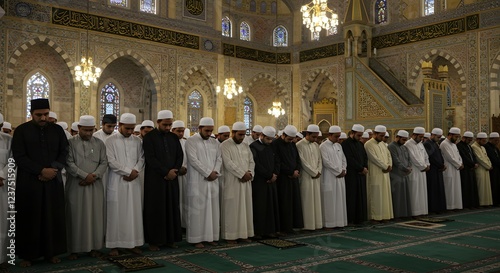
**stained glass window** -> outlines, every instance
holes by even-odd
[[[112,114],[119,118],[120,114],[120,97],[118,88],[111,82],[107,84],[101,89],[101,103],[100,120],[102,120],[102,117],[106,114]]]
[[[424,6],[423,8],[424,12],[424,16],[430,15],[434,14],[434,0],[424,0]]]
[[[256,12],[256,2],[255,0],[251,0],[250,2],[250,6],[249,10],[252,12]]]
[[[31,100],[34,99],[45,98],[49,99],[50,89],[50,85],[47,78],[39,72],[35,72],[28,80],[26,86],[26,99],[27,101],[26,118],[29,119],[32,117],[30,112],[31,108]]]
[[[128,7],[128,0],[109,0],[109,3],[116,6],[127,7]]]
[[[231,22],[229,18],[229,17],[226,16],[222,18],[222,36],[228,37],[232,37]]]
[[[240,25],[240,40],[250,41],[250,27],[247,22],[242,22]]]
[[[387,1],[385,0],[377,0],[375,4],[375,24],[379,24],[386,23],[387,21]]]
[[[156,4],[157,0],[141,0],[140,3],[140,10],[143,12],[147,13],[156,14],[156,10],[157,6]]]
[[[265,14],[267,11],[267,3],[264,1],[262,1],[260,5],[260,13]]]
[[[247,128],[249,128],[246,133],[249,134],[250,132],[249,133],[250,128],[253,128],[253,104],[250,98],[249,97],[245,97],[244,100],[244,122]]]
[[[188,99],[188,121],[187,128],[189,128],[190,129],[192,133],[198,131],[199,121],[202,118],[203,114],[203,100],[202,96],[200,92],[196,90],[194,90],[189,94]]]
[[[277,12],[277,4],[274,0],[272,3],[271,1],[271,12],[272,14],[276,14]]]
[[[288,34],[286,29],[284,26],[280,25],[275,28],[273,32],[273,46],[278,47],[287,47],[288,45]]]

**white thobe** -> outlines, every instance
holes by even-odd
[[[187,182],[187,176],[185,175],[181,175],[183,176],[178,176],[179,192],[179,201],[180,209],[181,223],[181,227],[185,228],[187,227],[186,222],[187,204],[186,195],[186,191],[185,187]],[[187,169],[187,161],[185,145],[186,144],[186,140],[187,139],[183,138],[179,140],[183,151],[183,160],[182,167],[186,167]]]
[[[344,171],[347,171],[347,162],[342,147],[339,143],[334,143],[329,140],[327,140],[320,145],[320,149],[322,158],[323,172],[321,176],[321,195],[323,222],[325,227],[329,228],[338,227],[345,227],[348,223],[346,205],[346,200],[345,177],[336,177]]]
[[[440,149],[444,159],[444,163],[447,169],[443,172],[443,176],[445,191],[446,201],[448,210],[457,209],[463,209],[462,199],[461,184],[460,170],[459,169],[462,165],[462,159],[460,155],[457,147],[455,143],[452,143],[449,139],[445,139],[440,145]]]
[[[223,201],[221,217],[221,234],[222,238],[227,240],[246,239],[254,236],[252,198],[252,192],[251,181],[245,182],[240,181],[247,171],[250,171],[253,178],[255,165],[252,153],[248,145],[245,143],[236,144],[232,138],[223,142],[220,146],[223,162],[224,184],[222,188],[222,195]]]
[[[384,172],[390,166],[392,166],[392,157],[385,142],[378,142],[374,137],[368,141],[364,145],[368,158],[368,166],[369,172],[367,176],[367,191],[368,211],[369,219],[378,220],[388,220],[394,218],[392,200],[392,196],[390,180],[390,172]]]
[[[414,139],[410,139],[404,144],[408,149],[410,157],[412,171],[409,176],[409,187],[411,208],[412,216],[427,215],[428,213],[427,185],[426,172],[423,170],[430,166],[428,155],[422,142],[416,143]]]
[[[120,133],[110,136],[106,141],[106,148],[108,160],[107,208],[106,248],[133,248],[144,244],[141,196],[142,196],[139,176],[134,181],[125,181],[122,176],[129,176],[133,169],[137,170],[139,173],[143,171],[144,165],[143,149],[139,138],[131,136],[127,138]]]
[[[475,171],[477,183],[478,190],[479,202],[480,206],[488,206],[493,205],[492,193],[491,188],[490,174],[489,170],[491,169],[492,165],[490,160],[484,147],[475,142],[471,146],[473,150],[477,160],[479,167]]]
[[[111,136],[117,133],[118,132],[114,131],[110,134],[106,134],[102,129],[100,129],[93,134],[93,136],[102,140],[104,144],[105,142],[106,144],[106,140]],[[108,171],[106,171],[104,175],[102,180],[104,189],[104,193],[106,197],[107,184],[108,180]]]
[[[249,145],[250,145],[255,141],[251,135],[248,135],[247,137],[246,135],[243,141],[245,143]]]
[[[8,208],[8,197],[9,187],[14,187],[11,185],[9,185],[8,176],[16,173],[9,173],[9,160],[12,156],[11,152],[11,148],[12,136],[4,133],[0,133],[0,177],[4,179],[3,181],[4,185],[0,189],[0,263],[6,262],[7,256],[9,250],[7,249],[9,238],[7,238],[8,233],[8,229],[9,223],[7,219],[8,217],[8,213],[11,209]],[[13,189],[11,193],[14,193]]]
[[[304,138],[297,143],[296,146],[301,160],[300,175],[300,183],[302,207],[304,223],[304,229],[309,230],[321,229],[323,225],[321,205],[321,179],[317,178],[313,178],[322,172],[322,158],[319,146],[316,142],[312,142]]]
[[[187,225],[186,236],[186,240],[190,243],[211,242],[219,240],[220,228],[220,215],[219,184],[218,179],[209,182],[206,178],[215,170],[219,174],[222,163],[222,158],[218,140],[211,138],[204,140],[199,134],[187,139],[185,146],[185,150],[187,157],[187,182],[185,185],[187,211],[186,220]]]

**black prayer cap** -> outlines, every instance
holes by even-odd
[[[35,99],[31,100],[31,111],[37,110],[40,109],[50,109],[49,101],[48,99],[40,98],[39,99]]]
[[[115,115],[109,114],[105,114],[102,119],[102,123],[117,123],[117,117]]]

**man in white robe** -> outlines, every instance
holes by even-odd
[[[253,156],[248,144],[243,143],[247,126],[242,122],[235,122],[232,127],[232,138],[225,141],[220,145],[222,155],[223,163],[224,184],[222,188],[222,197],[223,199],[221,213],[221,235],[228,243],[233,244],[237,243],[237,238],[244,242],[251,242],[248,238],[254,236],[252,198],[252,189],[251,184],[254,174],[254,164]]]
[[[488,137],[486,133],[482,132],[477,134],[476,140],[471,146],[473,151],[476,156],[477,161],[479,165],[475,172],[476,176],[479,199],[480,206],[489,206],[493,205],[491,186],[490,179],[490,172],[493,168],[490,160],[484,147],[483,147],[488,141]]]
[[[115,128],[117,124],[117,117],[111,114],[105,114],[102,118],[101,124],[102,128],[94,133],[93,136],[100,139],[105,143],[108,138],[114,134],[116,134]],[[108,172],[106,171],[104,175],[102,180],[105,193],[106,194],[108,178],[107,179]]]
[[[346,200],[345,177],[347,169],[347,162],[342,147],[338,142],[341,132],[341,128],[338,126],[331,126],[329,129],[328,139],[320,145],[320,149],[322,158],[322,162],[321,191],[322,212],[324,227],[327,228],[343,227],[348,225],[347,215]]]
[[[137,253],[143,252],[138,248],[144,244],[143,224],[141,198],[141,186],[139,178],[139,173],[144,169],[144,159],[141,141],[139,138],[132,136],[133,131],[136,124],[136,119],[135,115],[129,113],[121,114],[119,125],[119,133],[110,136],[106,141],[106,148],[108,160],[107,213],[106,247],[112,249],[109,255],[114,256],[118,255],[118,248],[127,248]]]
[[[250,135],[245,137],[243,141],[249,145],[260,138],[260,136],[262,133],[263,127],[260,125],[255,125],[252,130]]]
[[[72,260],[78,259],[78,253],[84,252],[88,252],[91,257],[98,257],[102,255],[99,251],[104,245],[104,223],[105,219],[104,212],[104,191],[102,183],[103,176],[106,171],[108,162],[107,161],[106,146],[100,139],[93,137],[94,130],[96,125],[94,116],[85,115],[80,117],[79,126],[79,134],[69,139],[69,148],[66,168],[68,176],[65,192],[66,202],[66,215],[68,239],[68,250],[71,254],[68,258]]]
[[[386,127],[381,125],[377,125],[374,130],[373,137],[369,140],[364,145],[368,158],[368,169],[370,170],[367,176],[368,215],[370,219],[377,221],[388,220],[394,218],[392,200],[390,177],[390,172],[392,169],[392,158],[386,144],[383,140],[386,133]]]
[[[186,192],[186,204],[188,208],[186,218],[187,223],[186,238],[187,242],[193,244],[197,248],[204,248],[203,242],[216,246],[219,239],[220,229],[220,213],[219,184],[218,179],[222,163],[222,159],[218,141],[210,137],[214,128],[214,122],[212,118],[205,117],[200,120],[198,134],[186,139],[185,150],[187,157],[187,183],[185,184]]]
[[[187,168],[187,162],[186,151],[185,147],[186,139],[184,138],[185,126],[184,122],[180,120],[177,120],[172,123],[171,132],[178,136],[183,152],[184,158],[183,156],[183,161],[182,166],[178,173],[179,195],[179,199],[181,222],[181,226],[186,229],[186,216],[187,210],[186,191],[185,187],[187,182],[187,176],[186,178]]]
[[[410,155],[412,173],[411,171],[410,176],[409,188],[412,216],[428,215],[427,183],[426,172],[430,170],[430,164],[426,150],[422,142],[423,136],[426,130],[422,127],[415,127],[412,136],[405,144]]]
[[[7,261],[8,248],[7,250],[8,243],[10,238],[7,237],[8,233],[8,211],[11,211],[8,207],[8,188],[15,185],[14,181],[8,180],[11,175],[16,173],[9,173],[9,165],[10,161],[15,162],[11,159],[12,155],[11,148],[12,136],[6,133],[0,132],[0,267]],[[4,123],[4,119],[2,114],[0,114],[0,127]]]
[[[460,128],[452,127],[449,131],[447,138],[439,145],[443,156],[446,168],[443,174],[447,207],[448,210],[461,209],[463,208],[462,199],[460,172],[464,167],[459,151],[456,145],[457,141],[460,137]]]
[[[219,143],[221,143],[228,139],[229,139],[230,135],[230,130],[229,126],[225,125],[223,125],[218,128],[218,131],[216,139],[217,139]]]
[[[323,225],[321,206],[321,201],[320,178],[322,170],[322,158],[319,146],[316,142],[320,131],[319,126],[311,123],[307,128],[305,137],[296,144],[301,162],[299,182],[300,181],[301,196],[304,224],[304,230],[310,230],[321,229]]]

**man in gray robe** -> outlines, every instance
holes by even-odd
[[[95,125],[95,119],[93,116],[85,115],[80,117],[79,126],[78,124],[79,133],[69,140],[69,149],[67,161],[67,168],[68,178],[65,190],[66,202],[66,214],[68,238],[68,250],[71,254],[68,258],[73,261],[79,257],[77,253],[88,252],[91,257],[98,257],[102,255],[98,250],[104,247],[104,189],[102,179],[108,164],[106,153],[106,145],[98,138],[93,136]]]
[[[408,139],[409,133],[403,130],[399,130],[394,141],[388,145],[388,149],[390,150],[392,158],[393,168],[390,173],[393,208],[394,218],[411,217],[410,197],[409,186],[409,174],[412,172],[410,155],[406,146],[404,145]]]

